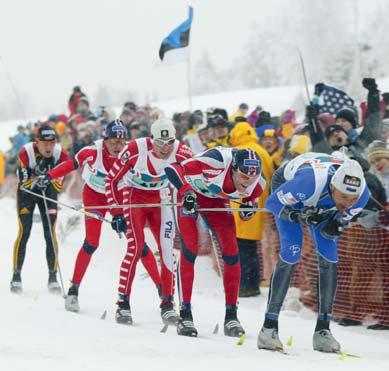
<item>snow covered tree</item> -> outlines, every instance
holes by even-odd
[[[195,94],[204,94],[219,92],[222,88],[220,77],[215,67],[212,63],[210,59],[208,54],[204,51],[200,59],[194,67],[192,85],[194,95]]]

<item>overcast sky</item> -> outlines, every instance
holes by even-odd
[[[92,99],[99,83],[118,89],[126,89],[137,92],[141,98],[157,92],[159,99],[164,99],[182,96],[186,93],[185,65],[163,67],[158,64],[158,51],[162,40],[173,28],[186,19],[188,2],[194,6],[194,18],[191,36],[191,53],[194,65],[203,51],[207,51],[215,65],[220,68],[230,65],[231,60],[240,54],[250,34],[250,26],[255,22],[265,22],[272,28],[272,19],[288,9],[296,0],[194,0],[190,2],[184,0],[0,0],[0,93],[0,97],[12,94],[6,70],[11,77],[18,91],[38,109],[52,107],[51,111],[58,112],[66,108],[66,101],[73,86],[79,84]],[[379,6],[384,0],[359,0],[361,13],[365,16],[369,9]]]

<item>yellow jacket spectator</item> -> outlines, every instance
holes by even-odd
[[[238,149],[243,148],[249,148],[255,151],[260,157],[262,165],[262,169],[263,175],[266,181],[266,187],[264,192],[260,198],[259,201],[258,207],[264,207],[264,203],[269,194],[269,190],[271,178],[274,171],[274,169],[271,157],[262,146],[258,144],[258,137],[253,127],[246,122],[241,122],[234,127],[230,133],[230,145]],[[261,240],[262,238],[264,218],[264,213],[257,213],[250,219],[246,221],[241,220],[238,214],[235,213],[235,218],[237,230],[237,237],[252,240]]]
[[[217,146],[221,146],[226,147],[230,146],[230,139],[229,130],[230,126],[229,122],[220,115],[209,116],[208,123],[209,131],[211,131],[211,135],[212,137],[211,141],[207,143],[207,148],[213,148]]]
[[[245,118],[247,115],[249,108],[247,104],[245,103],[241,103],[239,106],[237,111],[233,114],[228,117],[228,120],[233,123],[234,123],[236,118],[239,117]]]
[[[260,144],[266,151],[271,157],[273,162],[274,168],[277,169],[281,165],[283,160],[282,156],[284,152],[284,146],[282,138],[279,137],[274,129],[266,129],[263,133],[259,141]]]
[[[5,175],[5,163],[4,154],[1,150],[0,152],[0,185],[2,185],[4,181]]]
[[[280,117],[280,121],[281,125],[279,131],[281,132],[279,133],[285,141],[290,140],[292,137],[294,133],[296,125],[295,112],[296,111],[291,110],[287,110],[282,113]]]

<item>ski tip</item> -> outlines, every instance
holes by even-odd
[[[286,344],[288,346],[292,346],[293,342],[293,336],[290,336],[287,341]]]
[[[219,326],[218,322],[215,326],[214,331],[213,329],[213,334],[217,334],[219,330]]]
[[[104,310],[104,311],[101,316],[100,318],[101,320],[105,320],[106,319],[107,311],[108,310]]]
[[[168,327],[169,327],[166,323],[161,330],[160,332],[162,333],[166,333],[168,329]]]
[[[238,346],[242,346],[244,344],[246,337],[246,335],[244,334],[240,336],[238,341],[237,344]]]
[[[340,361],[344,361],[347,358],[361,358],[361,356],[345,352],[341,352],[341,351],[335,353],[339,354],[339,359]]]

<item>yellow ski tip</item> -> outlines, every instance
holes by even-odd
[[[242,346],[244,344],[246,337],[246,335],[244,334],[242,335],[241,335],[237,343],[238,346]]]

